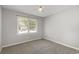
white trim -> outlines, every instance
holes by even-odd
[[[58,44],[59,44],[69,47],[73,49],[79,50],[79,48],[74,47],[60,42],[58,42],[49,38],[45,37],[44,38],[44,39],[54,42]],[[36,39],[31,39],[27,41],[17,42],[19,43],[7,44],[9,45],[2,46],[2,48],[12,46],[19,44],[21,44],[27,42],[34,41],[35,40],[42,39],[40,38]],[[3,49],[0,49],[0,53],[1,51]]]
[[[79,50],[79,48],[74,47],[63,43],[59,42],[56,41],[46,37],[44,37],[45,39],[56,43],[64,46],[69,47],[76,50]]]
[[[10,44],[3,46],[2,47],[2,48],[12,46],[24,43],[32,41],[41,39],[42,38],[39,38],[35,39],[30,39],[26,41],[19,42],[11,44]]]

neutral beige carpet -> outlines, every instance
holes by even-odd
[[[58,44],[54,42],[49,41],[44,39],[39,39],[41,40],[37,40],[25,43],[13,46],[5,48],[3,48],[2,53],[3,54],[72,54],[79,53],[79,51],[68,47],[66,47],[62,45]]]

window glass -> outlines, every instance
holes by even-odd
[[[17,26],[18,30],[17,28],[18,33],[28,33],[29,31],[29,33],[33,32],[37,32],[37,20],[35,19],[33,19],[21,16],[17,16]]]

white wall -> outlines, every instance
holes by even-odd
[[[2,15],[1,17],[2,13],[2,10],[0,5],[0,53],[2,48],[1,49],[1,45],[2,35],[2,30],[1,32],[2,26],[1,22],[2,20]]]
[[[42,38],[43,34],[43,25],[42,21],[43,23],[42,18],[35,16],[31,15],[18,12],[12,11],[13,10],[4,9],[3,7],[3,21],[2,22],[3,26],[3,30],[2,39],[3,37],[2,44],[3,48],[4,47],[12,45],[23,42],[25,42],[38,39]],[[38,32],[36,33],[32,33],[26,34],[28,33],[24,34],[19,34],[21,35],[17,34],[17,19],[16,15],[20,15],[28,17],[37,19],[39,24],[38,28]]]
[[[77,48],[75,49],[79,49],[79,7],[75,8],[77,7],[70,9],[59,13],[48,17],[45,19],[45,29],[43,30],[45,30],[44,34],[46,35],[44,35],[46,39],[57,42],[58,43],[72,47]]]

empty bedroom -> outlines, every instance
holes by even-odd
[[[0,54],[78,54],[79,52],[79,5],[0,5]]]

